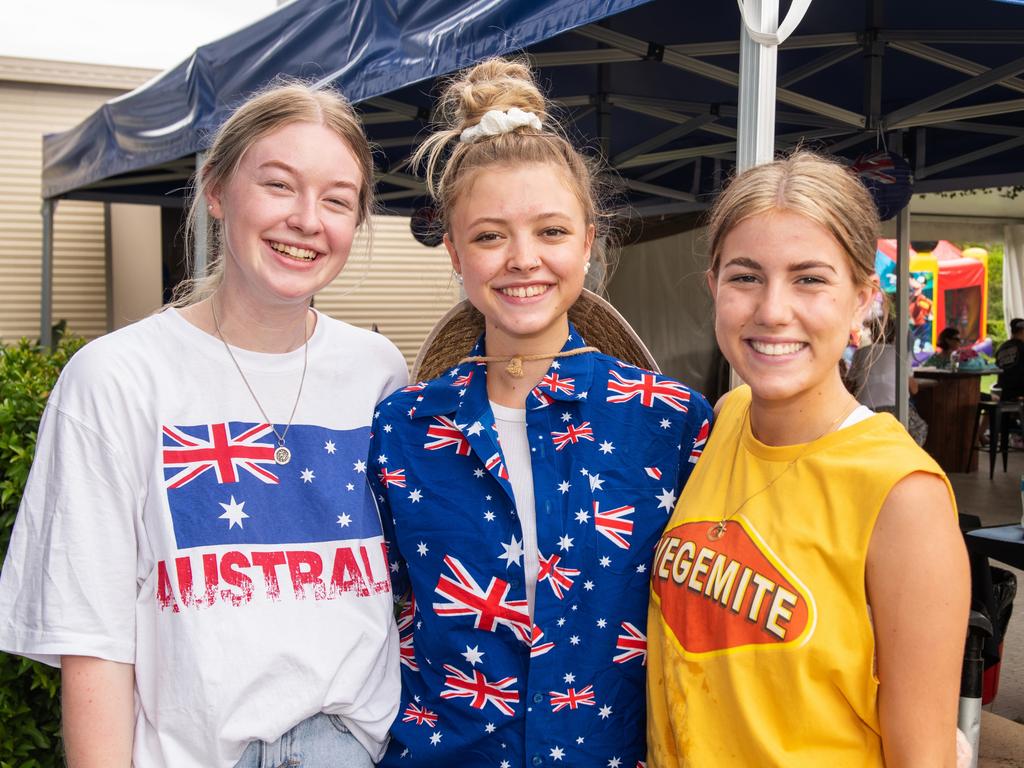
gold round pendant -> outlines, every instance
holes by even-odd
[[[706,534],[707,538],[711,541],[718,541],[725,535],[726,529],[726,525],[725,521],[721,521],[716,523],[709,528]]]
[[[279,465],[285,465],[289,463],[291,458],[291,452],[286,446],[282,445],[274,451],[274,461]]]

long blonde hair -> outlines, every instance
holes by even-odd
[[[193,182],[193,194],[186,221],[185,238],[190,274],[194,263],[193,244],[197,235],[206,234],[208,259],[204,273],[184,281],[175,288],[173,306],[183,307],[196,303],[212,295],[220,285],[224,277],[223,228],[219,221],[212,219],[206,233],[198,233],[198,226],[208,190],[223,187],[236,171],[246,151],[263,136],[292,123],[305,122],[323,125],[336,133],[353,153],[361,173],[358,226],[368,225],[374,209],[373,192],[373,158],[371,149],[361,124],[352,107],[340,92],[329,88],[316,88],[307,83],[279,78],[252,96],[236,109],[217,131],[204,163]]]

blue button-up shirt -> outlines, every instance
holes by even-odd
[[[633,768],[645,758],[645,679],[648,582],[654,547],[708,435],[711,410],[703,397],[668,377],[633,367],[598,352],[555,359],[545,377],[526,399],[526,426],[531,452],[540,569],[532,621],[529,616],[524,579],[523,534],[487,394],[485,364],[462,364],[438,379],[398,391],[381,403],[375,417],[368,472],[382,512],[396,599],[401,601],[402,702],[384,765],[519,768],[523,766],[591,766]],[[572,327],[564,350],[586,346]]]

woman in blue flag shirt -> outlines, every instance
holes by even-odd
[[[704,399],[678,382],[650,371],[647,351],[616,312],[582,286],[606,227],[593,168],[555,126],[528,67],[498,58],[473,67],[450,85],[440,103],[445,124],[418,150],[446,232],[444,241],[469,300],[450,312],[426,342],[416,369],[432,380],[405,388],[381,402],[374,423],[368,472],[381,509],[400,619],[403,693],[385,765],[434,766],[458,760],[464,766],[634,766],[644,758],[646,592],[653,547],[707,436],[711,411]]]

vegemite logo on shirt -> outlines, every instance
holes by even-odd
[[[814,631],[815,609],[813,597],[802,583],[777,557],[745,518],[738,516],[729,522],[724,537],[712,542],[706,534],[715,521],[686,522],[665,532],[656,551],[652,586],[659,598],[662,617],[685,652],[691,654],[711,654],[758,646],[787,646],[803,644]]]
[[[178,600],[185,606],[226,602],[237,605],[252,601],[254,593],[275,601],[294,590],[295,599],[331,599],[346,591],[366,595],[387,590],[388,580],[380,521],[366,479],[366,452],[369,441],[369,427],[341,431],[306,425],[292,425],[286,435],[292,461],[282,466],[275,463],[276,436],[270,425],[233,422],[162,427],[162,454],[164,485],[179,557],[158,563],[158,602],[178,613]],[[184,552],[202,547],[218,549],[212,552]],[[337,546],[312,546],[324,542],[339,542]],[[293,590],[282,586],[291,580]]]

